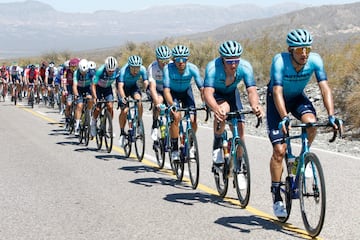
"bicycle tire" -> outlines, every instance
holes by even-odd
[[[107,152],[109,153],[112,151],[113,141],[113,130],[112,119],[111,114],[107,111],[106,110],[105,115],[104,124],[102,125],[103,129],[105,144]]]
[[[283,170],[281,178],[280,187],[280,194],[283,200],[287,212],[287,216],[285,217],[277,217],[280,222],[284,223],[289,219],[291,211],[292,206],[292,202],[293,196],[292,198],[292,193],[295,188],[293,181],[293,177],[288,175],[291,174],[292,169],[288,169],[287,165],[284,160],[283,163]]]
[[[251,183],[251,178],[249,161],[247,151],[244,142],[239,139],[238,139],[235,144],[235,160],[238,161],[241,159],[241,162],[237,162],[238,168],[239,169],[233,168],[234,183],[240,205],[241,208],[245,208],[248,205],[250,197]],[[243,153],[240,159],[237,154],[239,150]]]
[[[102,115],[100,115],[99,120],[97,122],[97,132],[96,136],[97,150],[100,150],[102,146],[103,138],[103,131],[102,133],[103,129],[102,126],[104,119],[103,121],[104,116]]]
[[[315,237],[319,235],[323,226],[325,217],[326,203],[326,196],[325,181],[323,171],[319,160],[317,156],[313,153],[305,153],[304,160],[304,172],[299,177],[299,193],[301,213],[304,225],[306,229],[310,236]],[[312,204],[315,207],[311,207]]]
[[[177,178],[177,180],[182,181],[184,173],[184,164],[186,156],[184,156],[183,150],[180,146],[179,152],[180,158],[178,161],[172,161],[173,166],[173,170]],[[171,156],[171,153],[170,154]]]
[[[159,169],[162,169],[164,167],[165,161],[165,139],[163,138],[159,138],[156,143],[155,141],[153,145],[153,150],[154,150],[157,162]]]
[[[136,120],[136,125],[134,129],[135,139],[135,150],[138,161],[142,161],[144,156],[145,150],[145,134],[143,122],[142,120],[138,120],[137,122]]]
[[[79,144],[81,144],[84,139],[84,135],[85,121],[84,122],[85,116],[83,111],[81,114],[79,128],[79,137],[78,135],[79,140]]]
[[[188,131],[188,135],[187,148],[186,146],[187,151],[186,156],[188,164],[188,168],[190,181],[191,183],[192,189],[196,189],[198,185],[199,181],[200,166],[199,162],[198,147],[197,139],[195,133],[193,129],[189,129]],[[193,147],[194,153],[193,152],[193,157],[189,156],[191,155],[190,153],[191,147]]]
[[[124,144],[123,148],[125,155],[125,157],[129,157],[131,153],[132,146],[132,142],[131,140],[132,136],[131,135],[130,130],[128,130],[128,135],[127,133],[124,140]]]
[[[91,131],[90,126],[90,112],[87,108],[85,111],[85,117],[84,134],[84,142],[85,146],[88,146],[90,138]]]

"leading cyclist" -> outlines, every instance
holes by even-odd
[[[273,198],[273,208],[275,216],[280,217],[287,217],[287,213],[280,194],[280,182],[282,171],[282,163],[286,150],[286,146],[283,140],[286,128],[289,124],[289,113],[304,123],[316,122],[316,114],[315,109],[311,102],[305,94],[304,89],[309,82],[314,72],[323,98],[324,104],[329,116],[328,120],[337,130],[337,120],[334,116],[334,106],[332,93],[327,81],[327,77],[322,59],[318,53],[311,52],[312,48],[313,39],[311,35],[307,30],[301,29],[295,29],[288,33],[287,37],[288,51],[280,53],[274,56],[271,67],[270,80],[268,85],[267,100],[267,121],[269,138],[273,147],[273,153],[270,162],[271,182],[271,190]],[[316,128],[308,128],[309,146],[315,138],[316,132]]]

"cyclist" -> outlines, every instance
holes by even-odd
[[[176,112],[176,108],[179,107],[179,102],[181,102],[183,107],[195,107],[195,103],[191,83],[192,78],[194,78],[197,86],[201,94],[201,98],[203,101],[203,80],[200,74],[198,67],[187,61],[190,54],[188,47],[181,45],[177,45],[172,50],[173,61],[165,66],[163,71],[164,75],[163,79],[164,95],[166,101],[169,106],[173,106],[171,113],[173,120],[170,128],[171,142],[171,158],[175,161],[179,160],[178,142],[179,134],[179,124],[181,117],[180,112]],[[192,127],[196,133],[197,125],[195,113],[191,113],[191,119]],[[192,148],[189,153],[193,153]]]
[[[70,115],[70,110],[73,100],[73,81],[74,73],[78,67],[78,64],[80,60],[79,58],[71,58],[69,62],[69,68],[65,69],[62,78],[63,84],[64,89],[63,94],[66,100],[65,113],[65,129],[69,129]]]
[[[133,55],[128,58],[128,62],[121,68],[118,83],[119,105],[121,109],[119,116],[120,133],[119,144],[122,148],[124,145],[125,133],[124,128],[126,123],[127,117],[127,113],[129,109],[127,105],[127,97],[131,96],[134,100],[141,100],[141,91],[137,83],[138,79],[142,79],[144,89],[147,89],[148,85],[148,78],[147,74],[146,69],[142,64],[142,57],[135,55]],[[139,118],[142,118],[143,107],[140,101],[138,106],[139,112]]]
[[[113,102],[114,98],[112,85],[116,80],[119,76],[119,72],[118,65],[116,58],[112,56],[108,56],[105,60],[105,63],[98,68],[92,82],[91,86],[91,90],[92,96],[94,103],[96,103],[97,99],[101,99],[104,98],[107,102],[107,108],[113,118]],[[91,121],[91,133],[92,137],[96,137],[96,123],[100,110],[100,106],[96,105]]]
[[[54,81],[56,77],[57,73],[57,68],[55,67],[55,63],[52,61],[51,61],[45,71],[45,78],[44,83],[45,81],[45,85],[47,88],[47,95],[50,96],[54,96],[55,81]]]
[[[2,65],[0,69],[0,81],[1,85],[0,88],[0,92],[2,92],[3,100],[4,101],[7,94],[8,88],[9,77],[9,73],[5,65]]]
[[[155,52],[156,56],[156,60],[152,62],[149,66],[147,70],[149,79],[149,88],[150,92],[153,102],[154,107],[153,108],[153,119],[151,136],[153,140],[157,140],[157,135],[158,121],[157,121],[159,114],[159,107],[161,103],[162,105],[164,101],[163,92],[163,69],[166,64],[170,61],[172,55],[171,51],[168,46],[163,45],[156,48]]]
[[[38,81],[39,71],[34,64],[31,64],[25,69],[24,73],[25,83],[28,87],[27,88],[27,96],[29,97],[30,95],[30,91],[34,88],[35,93],[36,92],[38,85]],[[30,97],[28,100],[30,101]],[[28,103],[30,103],[29,101]]]
[[[21,97],[20,90],[21,90],[21,86],[20,84],[22,80],[21,74],[22,72],[22,70],[20,66],[19,67],[15,61],[9,68],[10,76],[11,94],[12,94],[11,101],[15,100],[14,99],[15,93],[15,86],[17,86],[17,92],[19,95],[19,97]]]
[[[40,85],[41,95],[43,98],[47,98],[45,79],[46,77],[46,70],[48,66],[48,62],[46,61],[42,61],[40,65],[38,64],[34,65],[37,67],[39,73],[38,76],[39,81]]]
[[[92,72],[95,76],[96,70],[96,63],[93,61],[88,61],[88,67],[90,72]]]
[[[226,113],[243,109],[239,90],[237,87],[241,80],[243,80],[245,84],[248,97],[251,108],[258,117],[262,117],[264,113],[262,108],[259,104],[259,98],[257,90],[252,67],[250,63],[241,57],[243,50],[241,44],[236,41],[229,40],[222,43],[219,48],[219,52],[220,56],[214,59],[207,64],[205,72],[204,89],[204,97],[207,104],[213,111],[216,121],[214,121],[214,132],[213,151],[212,156],[214,164],[221,164],[225,161],[222,155],[222,134],[225,128],[225,121],[227,117]],[[238,122],[239,136],[244,142],[244,131],[245,125],[244,116],[240,116]]]
[[[311,35],[307,30],[301,29],[296,29],[289,32],[287,36],[288,51],[280,53],[275,55],[272,61],[270,77],[270,81],[268,85],[267,100],[267,121],[269,138],[273,147],[273,153],[270,162],[271,182],[271,191],[273,199],[273,210],[276,217],[287,217],[287,213],[281,197],[279,188],[282,171],[282,163],[286,150],[286,146],[283,140],[286,128],[289,124],[289,113],[304,123],[316,122],[316,114],[314,106],[305,94],[304,89],[314,73],[321,91],[325,108],[327,109],[329,122],[337,129],[336,122],[334,115],[334,107],[332,93],[327,81],[327,77],[322,59],[319,54],[311,52],[312,48],[313,39]],[[311,144],[316,134],[316,128],[308,128],[308,134],[309,144]]]
[[[75,98],[76,103],[75,120],[75,125],[74,127],[75,131],[75,135],[78,136],[80,131],[79,127],[80,123],[80,119],[84,101],[84,97],[88,98],[86,99],[91,99],[91,88],[90,88],[95,72],[91,71],[90,71],[88,63],[89,62],[85,59],[81,59],[78,65],[78,69],[75,71],[73,81],[73,91]],[[92,108],[92,101],[88,101],[88,107],[87,105],[89,112]]]

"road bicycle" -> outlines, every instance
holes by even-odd
[[[152,100],[143,100],[131,99],[127,99],[127,106],[129,109],[127,113],[127,119],[128,129],[125,135],[123,147],[124,151],[126,157],[130,157],[132,146],[133,142],[135,146],[135,150],[138,161],[142,161],[144,156],[145,150],[145,133],[143,120],[139,116],[139,102],[149,102]]]
[[[102,100],[98,100],[96,106],[100,106],[100,110],[98,119],[96,125],[96,137],[97,149],[100,150],[104,141],[105,145],[105,146],[108,153],[112,152],[113,142],[113,131],[112,116],[110,112],[108,111],[107,104],[109,101],[104,100],[106,99],[100,99]],[[93,110],[97,107],[95,106],[94,105]],[[116,101],[111,101],[114,102]]]
[[[165,161],[166,153],[171,153],[170,134],[169,129],[171,124],[170,109],[171,108],[164,106],[166,105],[161,105],[160,108],[160,112],[158,120],[157,119],[158,123],[159,134],[157,135],[157,139],[153,141],[153,148],[159,168],[161,169],[164,167]]]
[[[222,134],[223,146],[223,153],[224,163],[220,164],[212,164],[212,171],[214,176],[216,187],[218,192],[221,197],[225,197],[228,189],[229,182],[229,178],[233,177],[233,186],[236,190],[241,209],[245,208],[248,204],[250,196],[250,187],[251,179],[249,159],[246,147],[244,141],[240,138],[238,130],[238,120],[242,114],[253,114],[253,110],[241,110],[237,111],[229,112],[227,114],[226,124],[230,127],[232,127],[232,137],[228,134],[226,128]],[[257,122],[256,126],[258,128],[262,120],[261,118],[257,118]],[[218,128],[221,126],[218,122]]]
[[[200,169],[199,158],[198,144],[195,132],[192,128],[191,121],[191,114],[199,110],[203,110],[208,112],[206,107],[194,108],[196,107],[188,107],[184,108],[177,108],[175,111],[184,112],[184,115],[181,119],[179,123],[179,134],[180,142],[179,151],[180,159],[179,161],[175,161],[171,158],[171,154],[169,154],[172,169],[176,176],[179,181],[182,181],[184,173],[184,166],[187,162],[188,168],[189,176],[192,188],[196,190],[199,180],[199,173]],[[183,126],[185,121],[185,127]]]
[[[291,124],[291,129],[301,128],[301,132],[290,135],[289,130],[284,140],[287,146],[285,158],[284,159],[282,179],[280,185],[280,193],[285,203],[287,213],[287,217],[278,218],[281,222],[285,223],[288,219],[290,215],[293,199],[299,199],[301,214],[305,228],[310,236],[314,237],[318,236],[323,226],[325,217],[326,201],[326,194],[324,174],[319,159],[316,154],[310,151],[310,147],[308,141],[307,128],[333,127],[328,123],[315,122],[317,123],[309,123]],[[291,143],[296,139],[301,139],[301,151],[297,156],[293,155]],[[336,140],[337,132],[342,135],[342,121],[337,120],[337,125],[341,127],[337,130],[333,129],[333,137],[328,141],[332,142]]]
[[[88,102],[93,100],[85,97],[84,95],[83,100],[84,104],[83,105],[80,119],[79,132],[79,143],[81,144],[84,139],[84,142],[85,146],[88,146],[89,141],[90,137],[90,131],[91,133],[90,124],[90,111],[88,108]]]
[[[29,87],[30,90],[28,98],[28,105],[30,105],[33,109],[34,107],[35,98],[34,95],[34,85],[33,83],[29,83],[28,87]]]

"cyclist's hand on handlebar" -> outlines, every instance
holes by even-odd
[[[127,98],[125,97],[120,97],[119,99],[120,103],[121,101],[124,105],[127,104]]]
[[[340,135],[341,136],[344,131],[343,130],[343,121],[340,119],[339,119],[332,115],[329,115],[328,120],[330,125],[335,129],[339,131]]]
[[[254,114],[255,114],[257,118],[262,118],[264,117],[264,113],[262,108],[260,108],[262,107],[258,105],[254,107],[253,106],[252,110]]]
[[[213,110],[216,119],[221,122],[225,121],[226,117],[226,112],[223,108],[219,106],[218,109],[217,108],[214,112]]]
[[[283,131],[283,133],[287,134],[287,132],[290,126],[290,118],[287,116],[286,116],[281,120],[283,121],[280,121],[278,125],[278,129]]]

